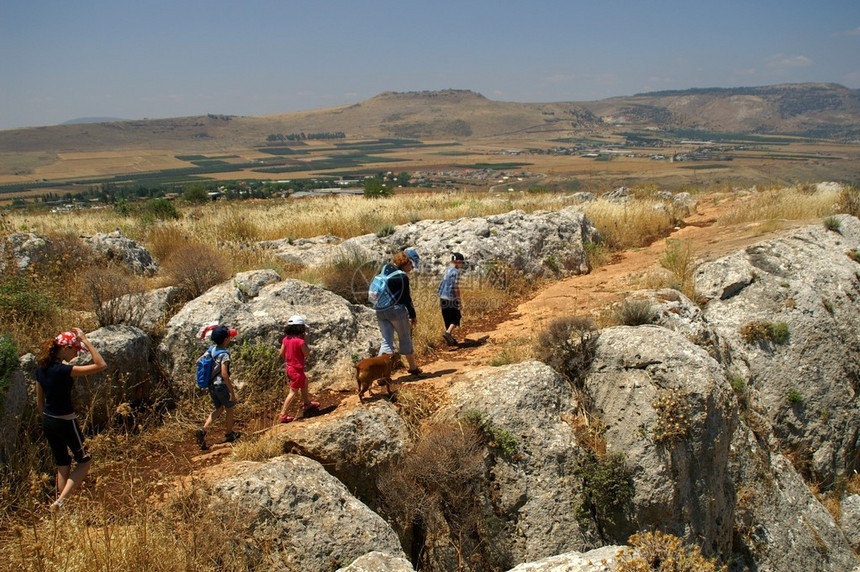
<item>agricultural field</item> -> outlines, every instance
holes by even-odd
[[[225,150],[215,153],[185,154],[166,149],[46,153],[0,153],[0,204],[38,197],[47,192],[62,195],[107,184],[175,187],[191,182],[213,184],[219,181],[250,180],[268,181],[322,178],[360,178],[382,172],[408,172],[428,186],[460,187],[472,190],[489,190],[504,184],[504,189],[618,187],[651,182],[674,188],[706,184],[787,184],[811,180],[837,180],[854,182],[860,163],[860,145],[787,138],[741,138],[724,141],[715,136],[709,140],[664,139],[644,146],[634,139],[540,141],[498,137],[486,140],[438,141],[390,138],[300,142]],[[501,176],[515,173],[519,175],[513,182]]]

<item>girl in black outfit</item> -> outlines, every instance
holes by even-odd
[[[78,488],[90,469],[91,460],[78,424],[72,402],[72,390],[74,378],[101,372],[106,368],[106,363],[79,328],[69,330],[46,342],[39,357],[36,373],[37,382],[36,389],[37,405],[42,416],[43,428],[57,466],[57,487],[58,497],[51,506],[52,509],[62,508],[70,495]],[[92,354],[92,364],[72,366],[68,364],[82,349]],[[71,470],[71,456],[76,460],[75,470]]]

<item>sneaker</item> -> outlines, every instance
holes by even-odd
[[[195,432],[196,439],[200,449],[204,451],[208,449],[208,447],[205,441],[206,432],[203,428],[198,428]]]
[[[285,414],[280,416],[280,423],[289,423],[295,420],[295,418]]]
[[[443,336],[448,346],[454,346],[458,345],[458,342],[450,332],[447,331],[443,333]]]
[[[303,405],[303,411],[305,411],[319,407],[319,402],[315,402],[313,401],[311,402]]]
[[[231,443],[239,439],[241,435],[241,433],[232,431],[230,432],[225,434],[225,438],[226,442],[231,442]]]
[[[57,499],[57,500],[53,502],[50,506],[50,512],[55,513],[59,513],[63,511],[65,507],[65,501],[61,499]]]
[[[411,369],[407,370],[408,373],[413,376],[419,378],[423,378],[427,376],[420,368],[413,368],[415,369]]]

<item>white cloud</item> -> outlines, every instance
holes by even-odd
[[[810,66],[814,63],[813,60],[805,56],[797,55],[792,56],[784,54],[775,54],[766,58],[766,63],[769,67],[780,68],[787,68],[806,67]]]
[[[860,36],[860,27],[855,28],[847,30],[838,31],[831,34],[832,38],[833,37]]]

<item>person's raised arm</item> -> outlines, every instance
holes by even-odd
[[[77,327],[71,329],[76,335],[78,339],[86,348],[90,352],[93,362],[90,364],[79,366],[73,366],[70,375],[74,377],[84,376],[101,372],[108,366],[98,351],[90,342],[86,337],[83,331]]]

